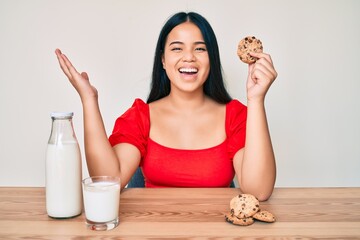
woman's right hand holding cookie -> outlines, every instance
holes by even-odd
[[[98,93],[95,87],[90,84],[89,78],[86,72],[79,73],[72,64],[66,56],[62,53],[60,49],[56,49],[55,52],[59,62],[60,66],[64,73],[68,78],[70,82],[79,94],[82,101],[83,102],[89,99],[97,98],[98,97]]]

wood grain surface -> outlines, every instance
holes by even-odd
[[[260,203],[260,207],[273,213],[278,221],[274,223],[255,222],[252,226],[235,226],[224,221],[224,214],[228,211],[230,199],[240,193],[237,188],[172,188],[152,189],[140,188],[125,189],[121,194],[119,218],[121,223],[114,230],[99,232],[88,230],[85,225],[85,215],[83,214],[75,218],[61,220],[53,219],[47,216],[45,205],[45,188],[6,188],[2,187],[0,191],[0,239],[242,239],[246,238],[251,239],[360,239],[360,188],[276,188],[272,196],[268,201]]]

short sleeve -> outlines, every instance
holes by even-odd
[[[146,153],[148,139],[150,126],[149,110],[149,106],[145,102],[140,99],[136,99],[131,107],[122,115],[117,119],[114,126],[113,131],[109,138],[109,141],[112,146],[114,146],[120,143],[128,143],[133,145],[138,148],[140,152],[142,157],[144,157]]]
[[[226,131],[228,142],[228,152],[230,159],[234,159],[233,158],[236,152],[245,146],[246,127],[247,113],[247,107],[237,100],[233,100],[227,104],[226,109]]]

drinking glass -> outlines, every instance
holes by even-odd
[[[86,224],[89,229],[94,230],[109,230],[113,229],[118,226],[119,222],[118,213],[119,213],[120,193],[120,179],[116,177],[106,176],[97,176],[95,177],[88,177],[83,180],[83,189],[84,205],[86,220]]]

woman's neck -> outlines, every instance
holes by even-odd
[[[209,99],[204,93],[198,94],[175,94],[171,93],[166,97],[169,104],[171,104],[174,109],[177,109],[183,111],[192,111],[200,109],[207,103]]]

